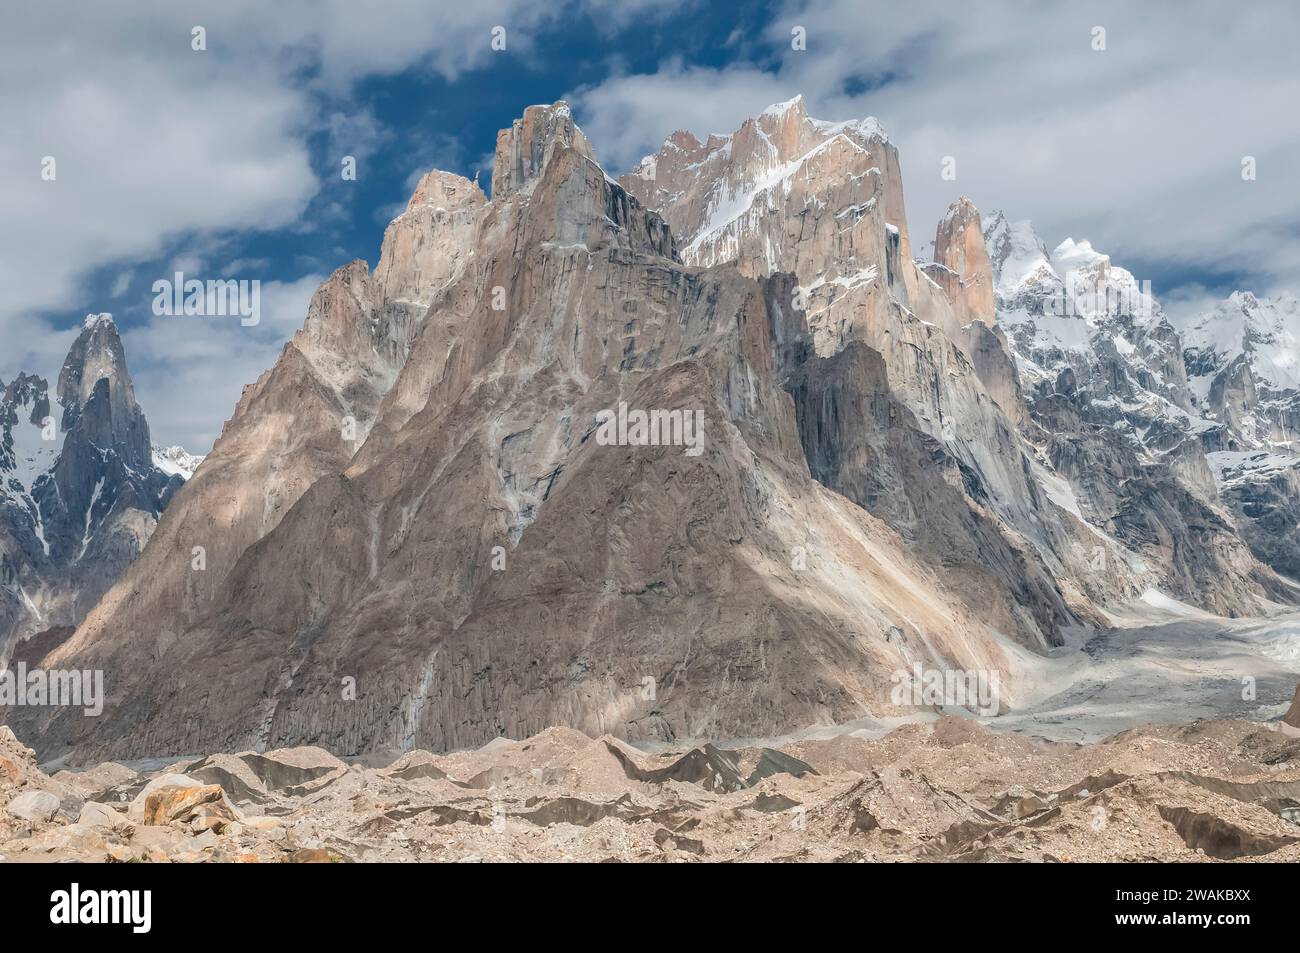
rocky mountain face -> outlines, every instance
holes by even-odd
[[[1006,343],[987,328],[992,316],[977,289],[988,289],[992,278],[976,274],[987,253],[975,242],[967,263],[966,244],[958,238],[961,209],[949,215],[936,237],[955,275],[953,297],[912,261],[897,151],[875,120],[829,124],[809,117],[800,98],[771,108],[729,137],[712,137],[705,157],[677,152],[691,142],[680,132],[621,182],[682,228],[683,258],[705,264],[733,255],[739,272],[758,275],[787,272],[796,278],[795,302],[812,334],[816,361],[845,363],[844,352],[854,340],[879,353],[888,380],[885,389],[899,406],[882,410],[885,427],[913,431],[906,440],[932,446],[944,461],[921,454],[926,475],[898,471],[888,483],[896,492],[867,494],[846,491],[866,474],[841,474],[840,439],[818,449],[823,434],[842,426],[826,417],[845,412],[828,394],[811,403],[796,381],[837,377],[832,367],[809,363],[804,377],[791,377],[803,444],[815,477],[879,516],[899,504],[898,489],[914,479],[949,483],[959,473],[961,516],[927,526],[923,508],[889,524],[911,541],[921,532],[952,538],[952,544],[917,549],[951,585],[973,600],[997,590],[998,630],[1033,645],[1050,645],[1062,627],[1088,612],[1085,592],[1101,582],[1080,571],[1079,558],[1088,531],[1048,501],[1014,423],[1023,409]],[[839,397],[852,407],[871,406],[880,387],[867,375],[853,371],[843,381],[853,392]],[[712,165],[707,181],[681,181],[681,162],[693,178]],[[869,434],[848,417],[852,438],[870,440]],[[821,453],[827,470],[813,465]]]
[[[603,172],[565,103],[532,107],[498,137],[491,202],[468,180],[433,171],[388,230],[375,273],[356,261],[329,278],[274,368],[247,389],[211,454],[167,510],[146,550],[46,664],[103,668],[115,703],[95,720],[56,711],[21,711],[16,728],[38,750],[81,758],[319,744],[338,752],[469,747],[501,735],[522,738],[556,724],[633,739],[756,736],[894,711],[890,676],[917,663],[1006,674],[1002,705],[1016,704],[1016,658],[1060,644],[1066,631],[1155,586],[1217,611],[1249,612],[1287,588],[1236,536],[1203,454],[1180,346],[1167,321],[1094,306],[1099,292],[1132,280],[1082,243],[1030,262],[1042,244],[1011,228],[983,230],[971,203],[957,203],[936,231],[934,264],[912,261],[897,151],[875,121],[819,122],[795,99],[705,142],[680,132],[618,182]],[[1076,356],[1046,314],[1066,263],[1080,273],[1085,353]]]
[[[427,306],[420,303],[451,275],[459,274],[471,249],[463,235],[473,232],[476,210],[486,202],[481,190],[463,178],[435,171],[421,181],[407,209],[387,227],[381,260],[373,275],[361,260],[340,268],[315,292],[303,328],[286,344],[274,367],[247,388],[203,465],[171,503],[150,545],[86,619],[77,636],[158,663],[193,624],[211,611],[239,557],[271,531],[309,488],[325,475],[340,473],[366,438],[380,404],[405,359]]]
[[[1182,330],[1184,353],[1194,402],[1206,415],[1223,424],[1231,432],[1220,449],[1229,450],[1275,447],[1294,449],[1300,436],[1300,300],[1290,296],[1262,300],[1247,292],[1236,292],[1210,312],[1191,321]]]
[[[145,545],[169,499],[184,480],[181,470],[169,471],[155,465],[147,422],[136,401],[119,334],[109,315],[89,315],[70,350],[51,396],[46,379],[22,373],[0,392],[0,663],[7,661],[26,640],[37,638],[48,652],[52,639],[43,633],[71,631]]]
[[[1028,222],[1013,222],[996,212],[983,222],[996,291],[998,324],[1005,331],[1014,354],[1040,443],[1060,474],[1070,481],[1079,509],[1090,523],[1146,560],[1170,566],[1162,586],[1175,595],[1227,615],[1249,612],[1262,598],[1292,601],[1293,587],[1259,565],[1259,560],[1286,574],[1295,570],[1271,549],[1293,550],[1294,523],[1269,527],[1274,544],[1255,544],[1255,528],[1242,525],[1240,509],[1223,490],[1217,449],[1238,444],[1234,417],[1203,399],[1210,389],[1203,379],[1215,359],[1198,347],[1185,348],[1184,339],[1147,288],[1085,241],[1065,240],[1049,254]],[[1222,329],[1223,324],[1208,320],[1202,327]],[[1218,584],[1207,588],[1206,580],[1217,574]]]
[[[1247,292],[1237,292],[1208,312],[1185,323],[1181,330],[1193,406],[1215,426],[1202,429],[1201,437],[1221,498],[1234,515],[1240,532],[1256,556],[1291,577],[1300,574],[1300,542],[1295,531],[1300,525],[1300,457],[1296,440],[1300,406],[1300,303],[1293,295],[1263,300]]]

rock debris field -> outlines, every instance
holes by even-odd
[[[1285,724],[1224,720],[1129,729],[1092,744],[1050,741],[988,728],[970,719],[948,716],[926,724],[905,724],[874,738],[866,730],[766,747],[686,747],[649,754],[612,739],[554,727],[523,741],[499,739],[473,751],[436,755],[424,751],[347,763],[314,746],[217,755],[136,769],[117,763],[46,775],[8,729],[0,726],[0,862],[483,862],[1032,861],[1300,861],[1300,733]]]

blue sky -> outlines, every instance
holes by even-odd
[[[618,175],[675,129],[727,132],[770,103],[803,93],[813,114],[831,120],[877,114],[900,149],[913,243],[922,245],[950,200],[967,193],[981,209],[1034,220],[1049,248],[1065,237],[1086,238],[1152,286],[1168,307],[1195,310],[1239,287],[1267,294],[1300,286],[1300,191],[1291,178],[1300,161],[1300,126],[1293,118],[1300,82],[1292,65],[1300,14],[1281,0],[1231,14],[1212,4],[892,4],[830,0],[729,4],[663,0],[486,1],[458,6],[402,0],[362,5],[342,0],[179,4],[141,0],[102,10],[55,2],[6,14],[0,45],[0,119],[11,132],[0,145],[0,215],[7,223],[0,250],[0,381],[26,368],[52,377],[85,313],[111,311],[125,333],[127,357],[156,440],[205,453],[243,388],[272,364],[283,342],[300,326],[313,288],[331,271],[357,257],[375,264],[385,224],[404,204],[419,173],[437,166],[488,182],[496,133],[532,103],[567,98],[607,170]],[[179,269],[194,278],[257,278],[263,285],[262,325],[248,330],[234,320],[153,316],[151,284]],[[1238,173],[1243,155],[1257,158],[1258,179],[1245,184]],[[956,183],[937,175],[945,155],[958,158]],[[339,176],[343,154],[358,158],[357,181]],[[56,182],[39,179],[45,155],[58,159]],[[204,25],[208,50],[191,50],[192,26]],[[506,51],[490,49],[496,25],[506,27]],[[795,26],[807,31],[807,50],[790,48]],[[1106,49],[1093,48],[1096,26],[1106,29]]]

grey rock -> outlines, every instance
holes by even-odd
[[[27,790],[15,796],[5,808],[10,816],[22,819],[32,824],[41,824],[51,821],[60,810],[60,799],[46,791],[35,791]]]

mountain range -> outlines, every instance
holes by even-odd
[[[1065,240],[1049,252],[1030,225],[958,200],[923,241],[934,260],[914,259],[898,151],[877,121],[821,122],[796,97],[707,140],[678,131],[623,177],[607,175],[565,103],[530,107],[497,137],[490,201],[474,181],[432,170],[386,230],[375,270],[358,260],[339,269],[315,293],[303,327],[242,397],[213,448],[186,482],[183,452],[153,454],[111,322],[89,318],[58,381],[64,439],[57,457],[32,442],[32,428],[50,415],[44,382],[24,376],[4,390],[7,466],[5,599],[63,586],[65,636],[32,645],[40,623],[11,628],[9,638],[44,667],[103,669],[110,699],[103,716],[20,708],[9,721],[43,756],[85,760],[318,744],[338,753],[467,747],[560,725],[635,741],[766,736],[898,711],[891,677],[916,665],[999,673],[1003,711],[1017,706],[1020,668],[1137,599],[1171,599],[1229,617],[1297,603],[1298,458],[1293,453],[1300,307],[1239,292],[1200,319],[1177,327],[1142,283],[1085,241]],[[701,452],[685,452],[673,420],[697,421]],[[601,423],[658,421],[659,431],[620,425],[611,441]]]

